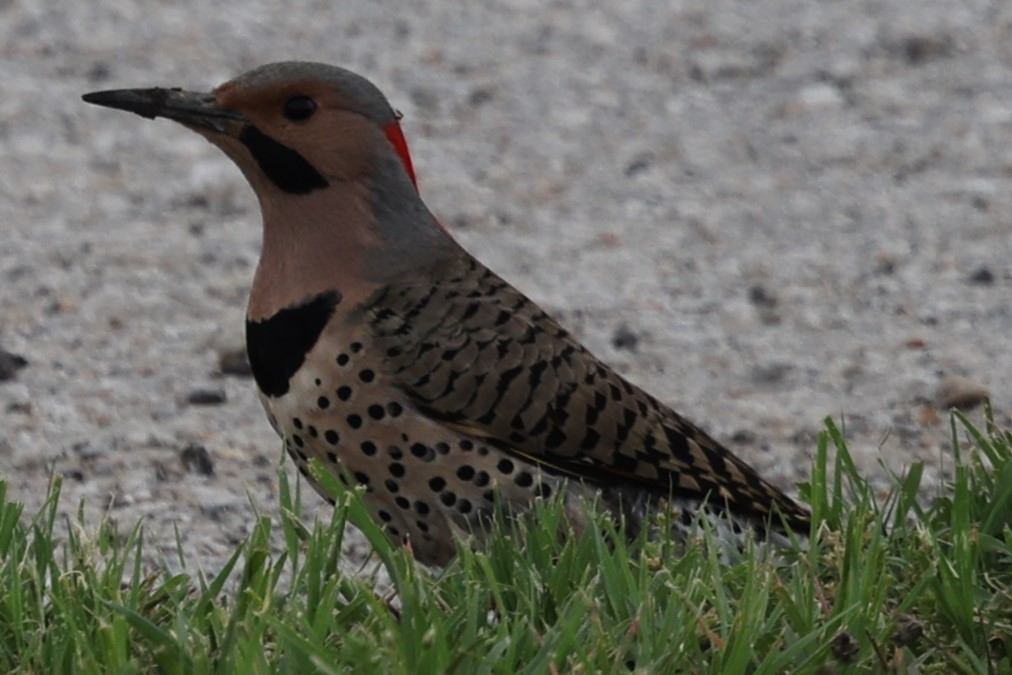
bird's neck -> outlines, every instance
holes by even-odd
[[[396,174],[397,182],[390,186],[381,180],[334,182],[326,188],[304,195],[272,193],[270,198],[261,198],[264,225],[262,253],[253,282],[247,316],[257,322],[283,309],[299,305],[321,293],[338,291],[344,307],[357,306],[389,283],[415,277],[461,254],[461,249],[432,216],[405,175]]]
[[[298,305],[319,294],[330,291],[338,291],[345,302],[360,302],[374,292],[376,286],[367,282],[364,267],[370,257],[370,251],[378,247],[380,243],[370,222],[373,217],[366,190],[361,184],[349,182],[336,184],[308,195],[272,194],[270,199],[261,199],[264,224],[261,257],[253,280],[248,309],[248,318],[257,321],[272,316],[281,309]]]

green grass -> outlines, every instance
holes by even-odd
[[[356,494],[328,481],[340,499],[329,522],[302,523],[288,479],[282,474],[280,520],[258,515],[253,533],[215,578],[143,569],[144,534],[140,526],[122,538],[109,523],[87,524],[80,515],[64,528],[70,535],[57,545],[58,478],[45,507],[28,519],[0,486],[0,667],[5,672],[67,673],[342,672],[387,673],[772,673],[799,672],[1008,673],[1012,664],[1012,434],[996,429],[989,415],[983,434],[957,413],[952,425],[954,480],[930,495],[923,494],[920,465],[896,479],[889,496],[880,500],[855,470],[839,430],[830,422],[820,437],[812,478],[802,491],[815,516],[810,545],[788,552],[755,545],[728,563],[706,532],[683,553],[669,540],[621,544],[605,519],[582,538],[559,536],[567,527],[557,503],[539,504],[533,518],[496,530],[481,551],[464,550],[447,569],[437,574],[417,566],[403,548],[392,546],[369,519]],[[347,521],[362,528],[396,593],[377,595],[373,577],[343,573],[339,554]],[[269,534],[280,527],[286,552],[272,557]]]

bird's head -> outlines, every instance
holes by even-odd
[[[90,93],[83,97],[89,103],[125,110],[150,118],[162,117],[181,123],[221,148],[239,167],[258,193],[276,190],[289,194],[306,194],[323,189],[334,183],[361,180],[387,171],[386,179],[399,178],[415,183],[412,161],[395,112],[379,89],[363,77],[339,67],[309,62],[286,62],[264,65],[225,83],[208,93],[186,91],[176,88],[123,89]]]
[[[257,315],[297,301],[304,289],[318,290],[336,286],[345,293],[358,282],[379,283],[435,262],[456,246],[419,199],[411,158],[399,122],[400,117],[377,87],[366,79],[343,68],[311,62],[284,62],[261,66],[202,94],[175,88],[122,89],[85,94],[85,102],[128,111],[149,118],[167,118],[190,128],[224,151],[242,171],[259,198],[264,218],[264,246],[250,307]]]

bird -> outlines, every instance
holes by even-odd
[[[204,93],[163,87],[101,91],[82,96],[89,103],[176,122],[208,139],[236,164],[256,194],[263,215],[262,252],[251,285],[245,325],[248,361],[268,419],[301,473],[324,498],[334,501],[308,470],[314,458],[348,486],[359,486],[368,512],[387,535],[427,566],[444,566],[455,556],[461,537],[481,537],[499,513],[511,518],[530,511],[537,500],[558,496],[575,532],[588,525],[588,503],[595,502],[637,533],[662,509],[672,509],[679,532],[687,532],[700,514],[728,525],[727,530],[749,539],[808,532],[810,512],[700,428],[602,362],[544,310],[466,251],[422,201],[399,114],[371,81],[347,69],[321,63],[292,61],[262,65]]]

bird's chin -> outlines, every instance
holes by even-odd
[[[228,139],[235,141],[240,134],[244,125],[243,123],[230,123],[220,128],[213,128],[197,124],[185,122],[178,122],[183,126],[192,131],[199,134],[209,140],[209,141],[218,145],[220,140]]]

